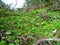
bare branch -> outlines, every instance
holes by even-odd
[[[48,39],[42,39],[39,41],[60,41],[60,38],[50,38]]]
[[[47,42],[51,45],[53,44],[50,42],[55,41],[59,42],[60,40],[60,38],[50,38],[48,39],[41,39],[35,42],[37,43],[33,44],[34,45],[42,44]]]

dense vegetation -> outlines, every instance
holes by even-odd
[[[49,5],[49,6],[42,8],[38,7],[40,8],[38,8],[30,9],[29,7],[29,6],[32,7],[30,6],[32,5],[28,5],[28,6],[27,10],[29,8],[30,10],[26,11],[27,12],[22,13],[21,10],[11,10],[8,8],[9,9],[6,8],[7,6],[3,8],[3,7],[4,6],[0,7],[0,45],[56,45],[60,45],[59,41],[52,41],[49,43],[48,41],[43,43],[44,44],[40,44],[43,42],[36,43],[38,44],[34,44],[37,42],[35,41],[39,42],[37,41],[41,39],[56,38],[60,38],[60,15],[59,11],[51,11],[49,7],[49,10],[48,7],[52,5],[53,4],[51,4],[47,1],[45,1],[45,3],[48,2],[47,4]],[[34,7],[35,6],[39,4],[38,2],[40,1],[35,0],[34,4],[33,2]],[[56,30],[58,31],[54,33],[53,31],[55,31]],[[26,2],[30,2],[27,0],[26,0]],[[29,4],[31,4],[33,3],[28,3]],[[31,0],[29,1],[31,2]],[[37,4],[36,2],[37,1]]]

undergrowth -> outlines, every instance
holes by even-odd
[[[1,34],[0,34],[0,45],[22,45],[23,43],[26,43],[24,45],[30,45],[34,43],[34,41],[30,39],[27,39],[28,41],[24,42],[24,39],[23,40],[20,40],[19,38],[17,38],[17,36],[23,36],[23,38],[27,38],[28,36],[31,36],[34,37],[34,39],[38,40],[42,38],[60,38],[60,16],[59,15],[60,13],[59,12],[51,12],[49,11],[47,12],[47,10],[46,9],[37,9],[37,10],[31,10],[23,14],[21,14],[15,11],[15,12],[13,12],[13,15],[9,14],[8,12],[4,12],[3,15],[6,15],[4,13],[8,13],[7,15],[9,15],[9,16],[2,16],[0,17],[0,32]],[[47,20],[43,19],[42,17],[40,17],[40,15],[39,15],[41,12],[46,11],[48,15],[49,16],[53,17],[54,19],[50,20],[50,18],[47,18]],[[58,31],[55,36],[52,36],[52,31],[54,31],[56,29]],[[3,37],[6,37],[6,39],[3,39]],[[7,41],[7,39],[10,39]],[[16,15],[14,15],[16,13]],[[4,33],[2,34],[2,33]],[[10,41],[12,41],[10,42]],[[0,9],[1,10],[1,9]],[[2,15],[2,14],[1,14]],[[2,36],[1,36],[2,35]],[[17,43],[16,43],[17,42]]]

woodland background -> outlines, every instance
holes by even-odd
[[[60,0],[24,0],[27,2],[25,2],[23,7],[21,8],[14,9],[10,9],[10,8],[12,4],[9,5],[4,3],[2,0],[0,0],[0,45],[60,45],[60,38],[59,40],[60,36]],[[17,1],[16,4],[17,6]]]

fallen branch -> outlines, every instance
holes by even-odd
[[[46,43],[48,42],[49,45],[52,45],[52,41],[56,41],[59,42],[60,40],[60,38],[51,38],[47,39],[43,39],[37,40],[35,44],[32,45],[36,45]]]
[[[39,41],[60,41],[60,38],[50,38],[48,39],[42,39]]]

